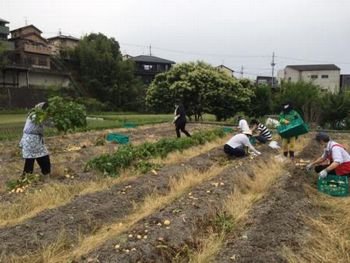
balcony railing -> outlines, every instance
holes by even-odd
[[[35,53],[40,54],[50,55],[51,53],[51,49],[48,47],[33,45],[28,44],[24,44],[24,51],[27,52]]]

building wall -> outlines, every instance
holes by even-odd
[[[219,66],[218,69],[220,71],[231,77],[233,77],[233,71],[229,70],[228,68],[222,67]]]
[[[67,88],[70,84],[70,79],[68,75],[60,74],[53,74],[44,72],[40,72],[30,71],[28,73],[24,71],[8,70],[10,71],[6,71],[5,77],[0,71],[0,88],[13,87],[27,87],[27,73],[28,75],[28,81],[30,87],[39,87],[43,88],[52,87],[62,87]]]
[[[30,72],[29,77],[29,82],[31,86],[44,87],[54,86],[61,87],[68,87],[70,83],[70,79],[67,75],[51,74],[44,73],[38,72]],[[25,75],[23,74],[24,79],[22,80],[25,81]]]
[[[68,39],[54,39],[49,41],[49,45],[53,54],[59,54],[59,51],[62,49],[71,49],[75,48],[78,44],[78,42],[77,41],[73,41]]]
[[[323,90],[327,90],[333,93],[335,93],[339,92],[340,88],[339,89],[340,77],[340,70],[330,70],[308,71],[300,71],[290,68],[286,67],[284,71],[284,78],[283,76],[284,81],[290,81],[294,82],[301,81],[309,82],[310,81],[316,85],[319,85]],[[280,74],[281,78],[282,74]]]
[[[327,90],[333,93],[338,93],[340,90],[339,86],[340,84],[340,70],[322,70],[318,71],[304,71],[301,73],[301,77],[303,81],[310,81],[316,85],[319,85],[323,90]]]
[[[286,69],[285,67],[284,74],[284,80],[287,81],[296,82],[301,80],[301,76],[299,71],[287,67]]]

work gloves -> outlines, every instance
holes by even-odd
[[[306,167],[306,169],[308,172],[312,170],[312,165],[313,167],[312,163],[309,163]]]
[[[326,169],[322,170],[319,174],[319,178],[323,178],[322,179],[326,177],[328,173]]]

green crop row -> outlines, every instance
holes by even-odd
[[[177,151],[181,151],[190,148],[190,147],[200,145],[213,140],[219,137],[223,137],[225,134],[223,129],[215,129],[213,130],[195,133],[192,137],[176,138],[165,138],[158,141],[159,142],[151,143],[147,142],[140,145],[134,146],[130,144],[126,145],[121,145],[115,153],[102,155],[91,160],[87,164],[87,169],[96,169],[111,177],[117,177],[122,169],[132,166],[136,168],[140,167],[152,167],[152,165],[146,163],[149,159],[158,157],[165,158],[170,152]],[[150,169],[141,169],[142,172],[146,172]]]

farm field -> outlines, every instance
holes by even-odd
[[[112,154],[123,146],[104,141],[106,134],[116,132],[128,135],[134,147],[148,147],[160,141],[175,137],[174,126],[168,123],[141,126],[134,129],[114,129],[85,132],[46,138],[46,144],[50,150],[53,171],[51,177],[43,181],[37,181],[17,193],[10,193],[5,183],[19,177],[24,163],[14,142],[0,142],[0,262],[183,262],[350,262],[349,198],[335,198],[317,192],[317,174],[311,175],[302,168],[305,162],[318,156],[322,149],[312,140],[313,134],[299,137],[296,164],[284,159],[277,150],[273,150],[266,145],[257,145],[262,156],[230,159],[225,156],[222,147],[232,134],[207,136],[207,140],[189,147],[190,139],[180,139],[186,147],[179,151],[172,151],[160,157],[143,153],[153,165],[148,171],[141,171],[132,166],[122,168],[117,176],[111,177],[95,168],[86,169],[86,165],[90,160],[103,154]],[[193,140],[217,128],[217,126],[190,123],[187,128],[193,135]],[[346,143],[350,138],[349,134],[331,134],[340,143]]]

